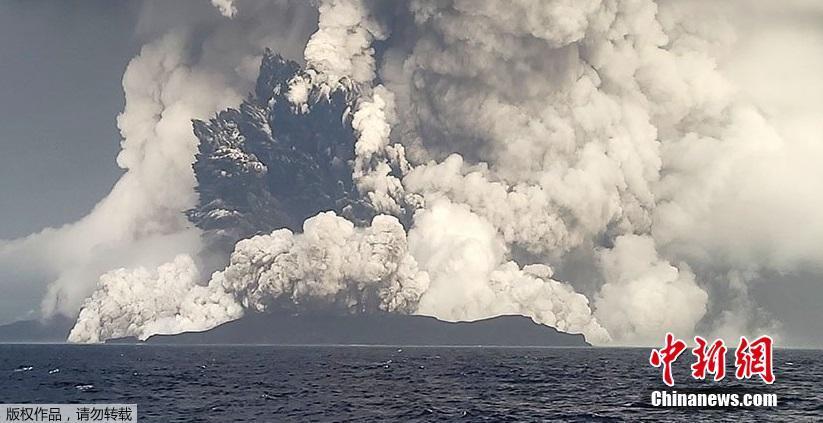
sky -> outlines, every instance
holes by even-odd
[[[110,189],[121,173],[114,159],[121,148],[115,117],[123,109],[124,99],[121,81],[127,63],[139,50],[141,44],[133,32],[140,8],[135,2],[102,0],[53,2],[12,0],[0,2],[0,146],[0,239],[16,238],[50,226],[58,226],[75,220],[87,213]]]
[[[0,3],[0,241],[19,238],[48,227],[56,227],[82,219],[105,196],[124,173],[114,160],[120,151],[122,138],[115,119],[125,106],[123,79],[128,62],[139,54],[143,45],[179,22],[200,14],[208,23],[221,18],[205,1],[168,6],[165,12],[153,12],[154,20],[141,19],[151,7],[138,2],[102,0],[53,2],[12,0]],[[728,7],[740,9],[733,15],[736,38],[733,49],[719,64],[721,72],[736,85],[739,98],[752,103],[793,143],[819,143],[823,127],[823,43],[823,10],[813,2],[796,0],[785,8],[741,1],[728,2]],[[753,279],[748,286],[750,298],[771,317],[780,322],[786,341],[796,346],[820,346],[823,338],[821,266],[813,261],[775,267]],[[813,210],[823,202],[802,189],[785,191],[783,195],[809,196],[802,204]],[[808,248],[804,240],[774,240],[787,247]],[[753,223],[774,222],[752,210]],[[710,2],[696,0],[690,3],[705,8]],[[42,297],[42,292],[34,290],[25,295]],[[789,229],[778,236],[803,232]],[[801,223],[784,220],[788,227]],[[738,232],[730,232],[730,237],[740,237]]]

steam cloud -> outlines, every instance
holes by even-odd
[[[230,18],[234,17],[237,13],[237,8],[234,4],[234,0],[211,0],[212,5],[216,7],[223,16]]]
[[[110,339],[132,336],[143,340],[154,334],[172,334],[187,331],[201,331],[242,316],[243,310],[235,300],[218,286],[214,289],[198,285],[199,273],[192,259],[182,254],[170,262],[159,266],[155,272],[142,267],[132,270],[120,269],[101,275],[97,291],[85,303],[79,315],[77,323],[69,335],[69,342],[97,343]]]
[[[429,273],[431,278],[431,287],[421,299],[418,312],[447,320],[474,320],[502,314],[520,314],[532,317],[535,321],[572,333],[583,333],[590,342],[604,343],[610,340],[609,335],[591,314],[588,300],[569,285],[553,279],[553,270],[546,265],[534,264],[523,267],[512,261],[506,261],[506,246],[497,233],[496,228],[485,219],[475,214],[465,204],[455,204],[447,200],[440,200],[415,214],[415,225],[408,235],[412,254]]]
[[[110,272],[101,277],[98,289],[86,302],[69,337],[71,342],[94,342],[117,337],[133,336],[143,340],[152,335],[204,330],[242,316],[244,307],[263,312],[272,304],[283,301],[307,308],[333,306],[361,311],[413,312],[422,293],[426,291],[429,283],[427,273],[418,271],[415,259],[408,254],[405,231],[395,217],[376,216],[368,228],[357,228],[350,222],[329,212],[320,214],[305,221],[302,234],[294,234],[286,229],[240,241],[231,256],[230,264],[223,271],[214,273],[208,286],[197,285],[198,271],[193,261],[187,256],[179,256],[172,262],[160,266],[155,274],[143,268],[132,271],[122,269]]]
[[[117,120],[123,139],[117,163],[125,172],[107,197],[100,201],[88,215],[78,221],[59,228],[49,228],[21,239],[0,242],[0,280],[22,283],[43,299],[40,307],[43,317],[58,313],[74,317],[85,299],[93,292],[99,276],[112,269],[122,267],[156,267],[181,253],[195,256],[203,249],[200,231],[192,227],[181,212],[196,204],[195,181],[191,167],[198,142],[191,130],[191,119],[207,117],[217,111],[239,102],[254,80],[263,50],[269,44],[281,45],[283,54],[299,57],[316,20],[314,12],[300,4],[284,2],[250,3],[250,15],[230,20],[215,15],[214,11],[177,10],[182,4],[147,4],[137,27],[154,37],[129,64],[123,78],[126,106]],[[167,14],[181,18],[172,29],[153,27]],[[198,262],[211,260],[197,256]]]
[[[282,299],[304,307],[329,304],[357,311],[371,311],[378,310],[409,313],[414,311],[421,294],[426,291],[429,283],[427,273],[418,271],[415,259],[408,254],[405,231],[395,217],[376,216],[369,227],[361,229],[330,212],[320,214],[305,221],[302,234],[295,235],[286,229],[240,241],[232,254],[231,262],[226,269],[213,275],[212,283],[218,283],[238,296],[244,307],[263,311],[272,303]]]
[[[753,105],[741,99],[718,68],[719,59],[731,49],[733,37],[721,23],[699,24],[704,18],[682,2],[622,1],[451,1],[415,0],[391,6],[364,0],[319,1],[316,31],[303,42],[306,68],[241,106],[241,120],[266,115],[253,131],[274,145],[292,137],[291,120],[343,109],[333,117],[348,129],[354,144],[328,161],[346,164],[357,195],[344,190],[345,206],[305,220],[302,233],[259,227],[265,234],[238,241],[228,265],[202,286],[196,261],[186,255],[156,269],[116,270],[101,276],[97,290],[85,303],[70,340],[94,343],[111,337],[206,329],[239,316],[244,309],[263,310],[282,303],[302,308],[335,307],[357,313],[375,310],[426,314],[449,320],[468,320],[514,312],[568,332],[583,333],[590,342],[632,344],[655,342],[669,329],[686,338],[697,331],[738,335],[756,329],[757,306],[749,299],[745,281],[762,270],[779,270],[822,260],[815,242],[823,231],[797,195],[782,194],[780,181],[814,179],[815,163],[798,157],[822,157],[812,143],[793,143]],[[190,166],[197,144],[187,123],[239,102],[264,43],[285,39],[267,35],[242,44],[257,53],[232,57],[241,67],[228,69],[206,59],[187,61],[185,39],[172,33],[151,44],[131,64],[124,80],[128,105],[120,121],[125,141],[119,163],[130,170],[99,209],[143,201],[139,216],[98,211],[74,226],[18,243],[13,248],[43,245],[42,237],[80,237],[110,227],[83,252],[115,240],[131,247],[153,242],[153,235],[183,237],[193,244],[177,250],[192,256],[205,248],[194,241],[201,232],[186,229],[180,212],[196,205]],[[272,159],[250,154],[252,131],[220,114],[211,127],[230,131],[244,164],[261,160],[260,174],[269,175]],[[74,278],[53,284],[46,309],[72,291],[62,310],[74,312],[90,286]],[[216,27],[235,25],[256,7],[213,0],[225,18]],[[107,270],[78,258],[69,261],[84,277]],[[293,147],[309,164],[338,147],[303,152],[296,143]],[[810,225],[789,228],[779,216],[796,216]],[[591,280],[575,280],[581,268],[597,269]],[[371,220],[350,211],[355,204],[376,216]],[[217,219],[238,210],[209,209]],[[776,225],[796,236],[775,237]],[[201,200],[208,183],[197,175]],[[734,299],[727,304],[710,301],[716,295]],[[762,172],[766,161],[776,181]],[[742,205],[765,213],[742,213]]]

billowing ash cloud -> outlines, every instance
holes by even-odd
[[[590,342],[604,343],[610,340],[609,336],[592,315],[588,300],[567,284],[553,279],[553,270],[544,264],[532,264],[521,268],[517,263],[506,259],[506,245],[490,222],[474,213],[464,204],[455,204],[447,200],[439,200],[416,213],[414,226],[409,233],[409,242],[412,254],[418,260],[420,267],[428,271],[431,279],[431,287],[422,298],[418,312],[448,320],[475,320],[502,314],[520,314],[532,317],[536,322],[546,324],[566,332],[583,333]]]
[[[411,212],[422,205],[422,197],[416,194],[405,192],[401,177],[410,171],[411,165],[406,158],[404,145],[390,141],[391,124],[395,119],[394,95],[382,86],[376,86],[370,98],[362,100],[354,114],[352,124],[357,137],[354,151],[353,178],[358,190],[375,210],[407,218]]]
[[[234,17],[237,13],[237,8],[235,5],[233,0],[211,0],[212,5],[216,7],[223,16],[230,18]]]
[[[342,79],[350,79],[356,83],[370,83],[375,77],[375,64],[373,42],[387,38],[386,28],[373,18],[371,7],[377,3],[369,0],[320,0],[318,5],[319,11],[318,30],[310,37],[305,50],[305,58],[309,66],[316,71],[317,82],[321,81],[336,84]]]
[[[301,235],[282,229],[238,242],[225,270],[214,273],[207,287],[198,285],[199,274],[193,260],[186,256],[181,256],[151,272],[143,268],[133,270],[119,269],[101,276],[97,291],[87,300],[69,337],[71,342],[99,342],[106,339],[129,336],[145,339],[152,335],[205,330],[242,316],[244,309],[263,311],[276,303],[302,310],[331,307],[352,312],[384,311],[408,313],[415,311],[418,301],[429,285],[428,275],[418,270],[415,260],[408,252],[405,231],[396,218],[382,215],[374,218],[370,226],[356,229],[353,224],[330,211],[305,220]]]
[[[324,307],[330,305],[350,311],[365,312],[378,310],[407,313],[414,312],[421,295],[428,289],[429,282],[427,273],[418,271],[416,260],[408,253],[405,231],[396,218],[383,215],[376,216],[368,227],[357,228],[350,222],[329,211],[305,220],[302,234],[296,235],[286,229],[277,230],[269,235],[260,235],[238,242],[226,269],[213,275],[211,284],[219,284],[239,298],[244,307],[262,311],[279,301],[302,308]]]
[[[155,267],[182,253],[195,255],[203,248],[199,230],[193,228],[181,212],[196,205],[195,180],[191,166],[199,142],[191,130],[191,119],[206,117],[229,106],[237,105],[254,81],[264,47],[277,44],[284,54],[302,50],[316,20],[316,13],[302,3],[276,2],[246,2],[251,10],[230,20],[217,15],[208,3],[180,12],[181,2],[146,2],[138,27],[151,39],[129,64],[122,79],[126,105],[117,120],[123,138],[117,163],[125,172],[109,194],[84,218],[60,228],[49,228],[21,239],[0,242],[0,280],[24,284],[42,297],[42,315],[61,313],[74,317],[85,298],[92,294],[99,275],[118,267]],[[163,27],[167,14],[178,18],[173,29]]]
[[[696,284],[695,276],[686,264],[676,267],[660,257],[651,238],[634,235],[624,235],[617,238],[613,248],[600,251],[600,258],[605,281],[595,301],[596,314],[604,324],[609,333],[621,334],[630,339],[653,344],[660,338],[660,328],[666,328],[676,333],[690,333],[707,311],[708,294]]]
[[[194,132],[200,140],[194,170],[198,181],[199,205],[189,212],[190,219],[200,227],[227,238],[232,244],[239,239],[285,227],[298,230],[305,219],[324,210],[342,210],[347,217],[367,223],[374,214],[362,201],[352,179],[352,172],[348,162],[352,160],[355,137],[352,129],[350,112],[356,94],[345,87],[307,86],[304,95],[306,103],[293,104],[289,82],[310,77],[295,63],[268,52],[263,59],[254,94],[244,101],[239,108],[224,111],[208,121],[194,121]]]
[[[569,332],[584,333],[591,342],[631,344],[654,342],[670,329],[683,338],[696,333],[743,334],[756,329],[760,320],[745,283],[761,270],[780,270],[822,261],[814,240],[823,233],[799,188],[784,193],[785,182],[816,179],[816,162],[802,157],[823,157],[808,139],[793,143],[754,106],[738,98],[733,86],[718,70],[719,59],[733,46],[730,32],[679,2],[653,2],[649,0],[465,1],[414,0],[389,4],[364,0],[319,1],[316,31],[304,42],[304,67],[268,52],[259,60],[267,37],[256,37],[254,54],[153,59],[153,50],[185,50],[171,34],[146,48],[129,70],[150,80],[146,93],[181,93],[138,109],[147,116],[126,135],[121,162],[130,170],[155,159],[168,166],[158,175],[134,171],[134,184],[146,184],[153,203],[151,219],[129,219],[124,226],[179,235],[183,229],[162,231],[162,222],[184,227],[181,211],[203,232],[207,251],[232,252],[228,266],[207,281],[184,271],[179,284],[199,306],[177,312],[178,330],[219,324],[233,315],[201,310],[235,310],[220,305],[227,294],[243,309],[331,307],[350,312],[389,311],[427,314],[450,320],[467,320],[515,312]],[[156,272],[119,270],[108,274],[82,311],[73,340],[94,342],[116,334],[146,334],[169,330],[168,314],[183,307],[160,300],[142,301],[125,293],[143,288],[113,289],[114,281],[151,288],[177,265]],[[236,29],[244,19],[244,3],[214,2],[228,18],[215,25]],[[253,93],[241,102],[236,89],[258,63],[262,63]],[[140,304],[122,316],[105,304],[129,303]],[[215,30],[226,44],[241,32]],[[183,117],[196,119],[193,133],[179,124]],[[157,107],[155,103],[175,105],[179,97],[187,107]],[[203,245],[174,252],[203,253]],[[127,97],[143,86],[127,84]],[[178,259],[183,267],[198,267],[189,259]],[[188,166],[194,160],[196,187]],[[808,225],[784,223],[787,216]],[[207,85],[198,95],[184,93]]]
[[[132,336],[143,340],[154,334],[172,334],[187,331],[201,331],[242,316],[244,310],[231,296],[217,286],[213,289],[197,284],[200,278],[199,271],[190,257],[182,255],[152,271],[142,267],[132,270],[120,269],[109,272],[100,277],[98,288],[92,296],[86,300],[77,321],[68,338],[69,342],[101,342],[108,339]]]

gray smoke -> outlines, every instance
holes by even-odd
[[[198,201],[194,189],[195,181],[191,167],[198,142],[191,130],[191,119],[203,118],[239,102],[252,85],[265,47],[276,44],[285,55],[298,51],[301,58],[303,46],[316,25],[316,12],[302,3],[278,1],[274,2],[245,2],[247,13],[230,20],[221,17],[207,3],[200,9],[173,2],[145,2],[137,30],[150,40],[129,64],[123,77],[126,107],[116,120],[123,138],[118,164],[125,172],[105,198],[84,218],[59,228],[49,228],[21,239],[0,242],[0,268],[2,279],[32,281],[33,289],[43,290],[42,314],[46,316],[57,313],[75,317],[84,299],[93,293],[98,278],[107,271],[120,267],[155,267],[182,253],[195,256],[203,249],[199,230],[193,228],[181,212],[193,206]]]
[[[134,337],[143,340],[154,334],[172,334],[188,331],[200,331],[212,328],[216,325],[239,318],[243,315],[243,309],[232,297],[218,286],[208,287],[198,285],[200,274],[193,260],[189,256],[182,255],[152,271],[142,267],[131,270],[119,269],[101,275],[97,290],[85,301],[77,322],[68,337],[69,342],[96,343],[115,338]]]
[[[356,196],[341,178],[347,197],[378,216],[368,227],[350,208],[331,206],[339,215],[321,214],[306,221],[303,235],[258,228],[267,234],[238,242],[228,267],[212,277],[208,287],[191,286],[197,303],[205,288],[220,305],[225,293],[244,308],[263,309],[280,301],[303,307],[337,307],[356,312],[378,309],[434,315],[447,320],[469,320],[505,313],[519,313],[598,343],[638,344],[656,342],[667,330],[685,338],[697,332],[734,336],[758,330],[763,318],[749,297],[746,282],[763,270],[784,270],[822,262],[815,241],[823,232],[815,211],[816,163],[823,154],[807,132],[772,122],[755,104],[742,96],[718,68],[735,46],[732,28],[704,16],[708,4],[641,0],[535,1],[460,1],[414,0],[389,6],[366,0],[321,0],[316,30],[304,47],[305,71],[288,80],[284,97],[293,116],[313,116],[340,91],[354,95],[335,119],[350,127],[354,145],[329,160],[348,165]],[[148,334],[166,329],[167,302],[138,303],[149,319],[130,314],[114,318],[105,313],[115,308],[95,305],[124,302],[107,277],[84,307],[74,341],[96,341],[116,333]],[[163,109],[176,122],[210,113],[239,100],[234,91],[216,93],[211,78],[235,71],[217,67],[204,74],[210,88],[197,94],[186,91],[204,68],[195,62],[185,78],[162,77],[166,61],[153,61],[139,74],[181,85],[181,96],[205,110]],[[177,212],[193,206],[191,172],[170,175],[187,195],[158,199],[164,210]],[[162,151],[163,160],[189,165],[196,145],[190,133],[175,125],[172,138],[189,140],[182,149]],[[213,315],[211,326],[233,316],[189,308],[197,317],[181,313],[180,331]],[[117,271],[125,284],[153,285],[164,273]],[[243,3],[215,2],[232,26],[245,14]],[[165,124],[126,139],[146,139],[146,147],[165,135]],[[574,266],[598,269],[592,281],[573,280]],[[271,124],[273,146],[286,130]],[[340,242],[358,245],[349,258]],[[289,199],[268,188],[273,200]],[[315,163],[320,154],[311,153],[307,163]],[[255,58],[240,60],[247,70]]]
[[[306,309],[335,307],[354,312],[383,311],[409,313],[414,311],[421,295],[428,289],[428,275],[418,270],[414,258],[408,254],[405,231],[395,217],[376,216],[369,227],[357,228],[350,222],[328,211],[306,220],[301,235],[284,229],[238,242],[226,269],[213,274],[207,287],[198,285],[199,277],[194,261],[183,255],[151,272],[143,268],[132,271],[121,269],[102,275],[97,291],[86,301],[76,324],[69,337],[70,342],[98,342],[112,338],[133,336],[143,340],[152,335],[205,330],[242,316],[244,308],[262,312],[280,301]]]

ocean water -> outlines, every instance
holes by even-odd
[[[647,364],[650,349],[586,348],[521,349],[517,348],[335,347],[67,345],[0,345],[0,403],[137,403],[141,422],[415,421],[735,421],[823,421],[823,351],[775,349],[775,383],[768,387],[758,379],[740,382],[734,379],[732,351],[727,355],[727,378],[719,383],[690,380],[688,369],[692,359],[685,352],[675,364],[675,391],[776,392],[779,406],[772,408],[725,409],[658,409],[650,405],[650,391],[664,389],[658,370]]]

